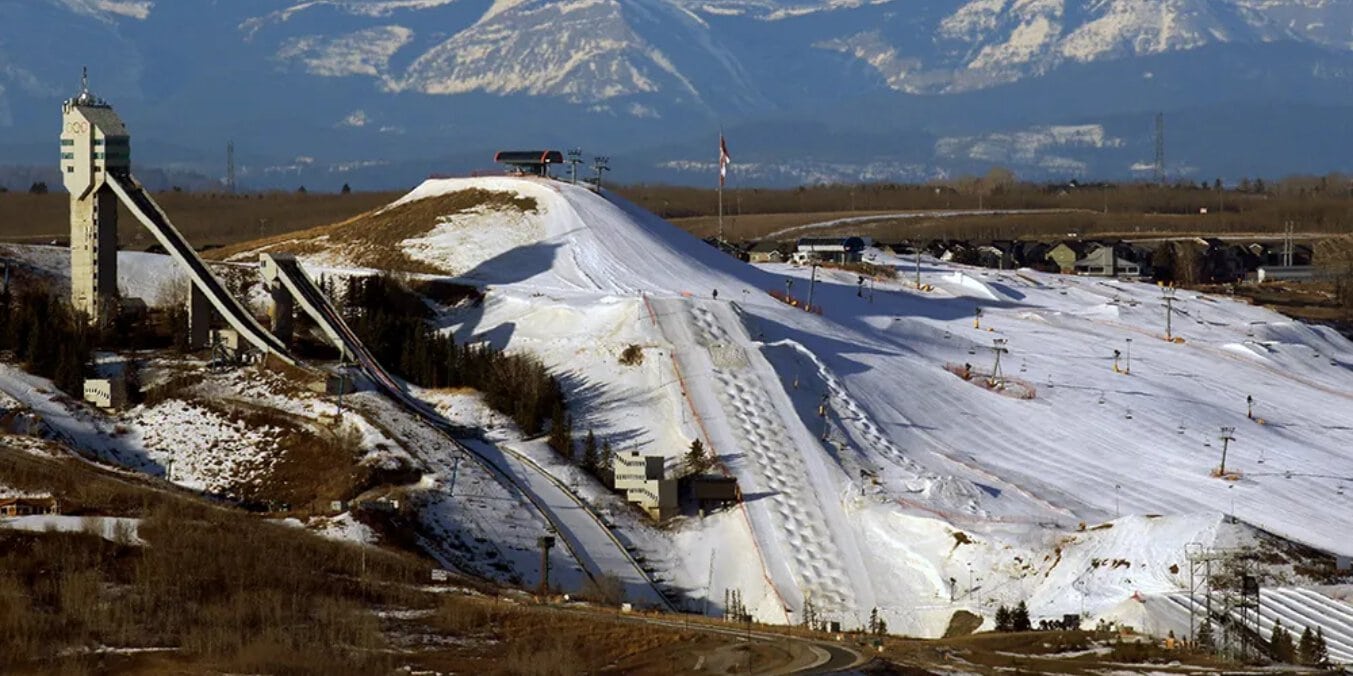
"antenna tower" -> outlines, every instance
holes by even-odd
[[[229,141],[227,145],[227,163],[226,190],[228,194],[236,194],[236,172],[234,154],[234,146],[233,141]]]
[[[1156,182],[1161,185],[1164,185],[1166,179],[1165,170],[1165,138],[1164,117],[1163,113],[1157,113],[1155,120],[1155,152],[1154,177]]]

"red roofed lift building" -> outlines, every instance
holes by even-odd
[[[564,164],[564,158],[561,152],[556,150],[529,150],[525,151],[498,151],[495,156],[495,162],[507,165],[512,172],[521,175],[533,175],[543,177],[549,177],[548,169],[551,164]]]

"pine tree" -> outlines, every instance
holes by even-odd
[[[603,442],[600,457],[601,467],[608,469],[614,466],[614,450],[609,440]]]
[[[1296,652],[1291,635],[1282,625],[1279,618],[1275,623],[1270,638],[1269,651],[1272,658],[1281,663],[1291,663],[1295,661]]]
[[[1012,630],[1012,613],[1005,605],[1001,605],[997,610],[995,617],[996,631],[1001,632],[1008,632]]]
[[[685,465],[689,474],[698,474],[707,470],[709,466],[709,460],[704,450],[704,446],[700,439],[694,439],[691,444],[685,458]]]
[[[1298,641],[1297,654],[1297,661],[1300,665],[1307,666],[1314,666],[1316,663],[1316,635],[1309,626],[1306,626]]]
[[[597,471],[599,459],[598,454],[598,444],[593,431],[589,429],[587,436],[584,442],[584,448],[581,460],[582,467],[588,471],[594,473]]]
[[[1330,663],[1327,644],[1323,632],[1323,627],[1318,627],[1316,632],[1315,641],[1315,646],[1313,666],[1322,667],[1328,667]]]
[[[558,453],[567,457],[571,455],[571,447],[572,443],[569,419],[562,402],[557,401],[552,409],[550,431],[547,444]]]
[[[870,634],[877,634],[878,625],[879,619],[877,606],[871,610],[867,623],[867,632]]]
[[[1016,608],[1012,611],[1010,621],[1011,619],[1012,630],[1017,632],[1030,631],[1032,627],[1027,607],[1025,601],[1020,601]]]
[[[1214,653],[1216,648],[1211,623],[1205,621],[1200,627],[1196,636],[1196,641],[1198,649],[1207,653]]]

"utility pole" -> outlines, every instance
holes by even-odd
[[[708,612],[709,596],[711,592],[712,584],[712,580],[714,569],[715,555],[717,550],[712,548],[711,550],[708,570],[707,581],[704,603],[702,609],[702,617],[707,616]]]
[[[594,163],[593,167],[596,174],[596,187],[599,193],[602,189],[602,183],[603,173],[610,170],[609,163],[610,158],[607,156],[598,156],[594,158]]]
[[[542,536],[537,540],[541,550],[541,567],[542,575],[540,585],[540,592],[542,596],[547,595],[549,591],[549,581],[550,567],[549,552],[556,542],[554,536]]]
[[[1221,463],[1219,469],[1219,477],[1225,477],[1226,473],[1226,459],[1230,441],[1234,440],[1234,434],[1235,428],[1224,426],[1220,428],[1220,439],[1223,445],[1221,459]]]
[[[810,277],[810,286],[806,304],[804,310],[811,312],[812,310],[812,302],[815,288],[816,272],[818,266],[817,262],[813,262]]]
[[[1165,136],[1164,117],[1163,113],[1157,113],[1155,120],[1155,153],[1154,176],[1156,183],[1163,186],[1166,180],[1165,165]]]
[[[1173,341],[1172,328],[1172,324],[1173,304],[1176,299],[1175,294],[1177,290],[1173,287],[1164,287],[1162,299],[1166,308],[1166,335],[1165,337],[1167,341]]]
[[[233,141],[228,141],[227,148],[227,161],[226,192],[229,194],[235,194],[237,189],[236,182],[236,172],[234,154],[234,146]]]
[[[1293,265],[1294,242],[1294,226],[1293,221],[1289,220],[1285,222],[1284,233],[1284,243],[1282,257],[1283,265],[1289,267]]]

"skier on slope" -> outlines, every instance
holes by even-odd
[[[715,288],[712,293],[712,296],[713,300],[717,300],[718,296],[718,292]]]

